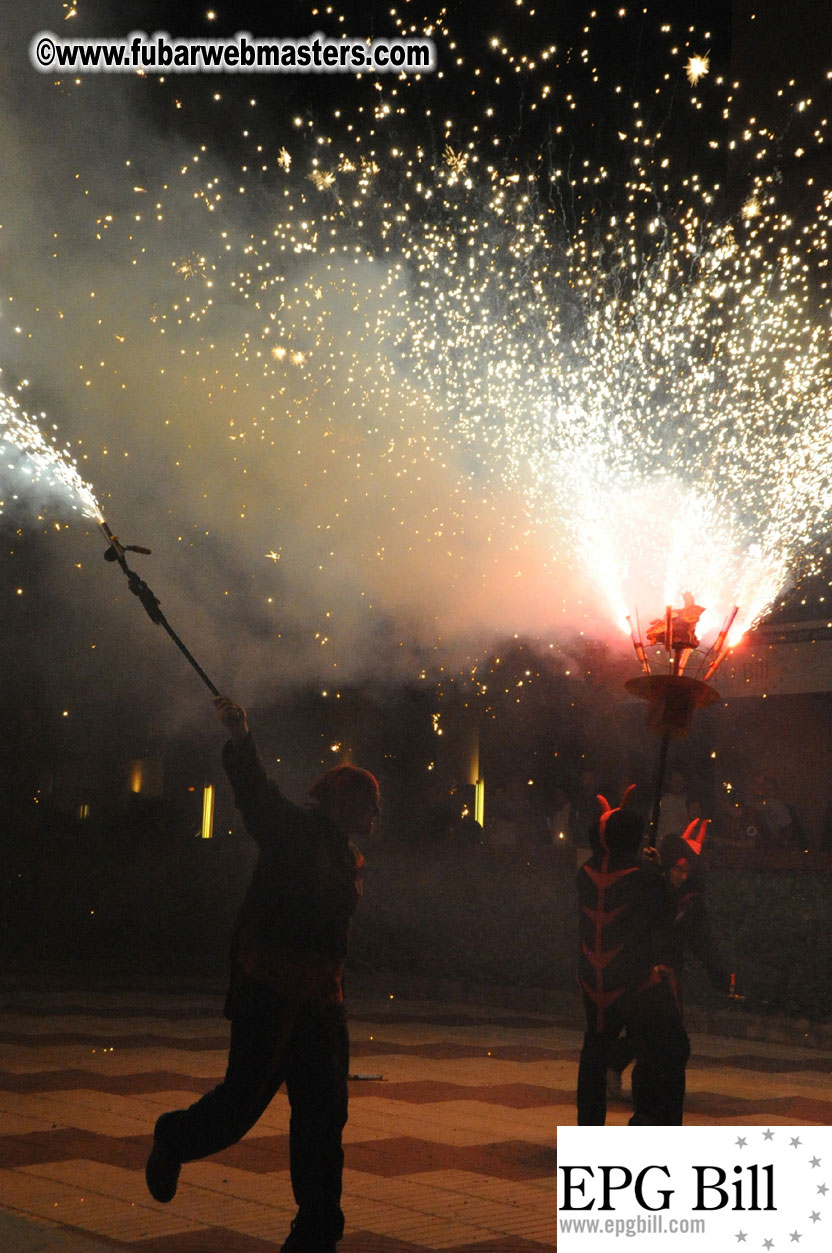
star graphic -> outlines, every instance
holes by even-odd
[[[818,1193],[825,1196],[828,1190],[828,1185],[823,1184],[818,1186]]]
[[[796,1231],[790,1234],[790,1238],[792,1242],[799,1242],[801,1238],[802,1238],[800,1234]]]
[[[772,1239],[768,1239],[763,1241],[763,1248],[771,1250],[774,1246],[774,1243]]]
[[[811,1159],[810,1158],[812,1167],[819,1167],[821,1163],[821,1159],[815,1157]]]
[[[774,1137],[774,1133],[769,1128],[763,1135],[764,1140],[772,1140]]]
[[[745,1147],[747,1142],[745,1137],[738,1137],[736,1141],[737,1146],[741,1148]]]
[[[819,1212],[812,1212],[810,1216],[812,1222],[820,1221],[820,1217],[821,1217]]]
[[[799,1137],[793,1137],[790,1142],[793,1147],[798,1148],[801,1143]]]
[[[736,1234],[736,1238],[739,1243],[745,1242],[748,1234],[741,1231]]]

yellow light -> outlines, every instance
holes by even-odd
[[[201,832],[201,839],[208,839],[212,838],[213,832],[214,810],[214,796],[215,790],[213,784],[206,784],[203,793],[203,808]]]
[[[482,827],[484,827],[484,812],[485,790],[485,784],[483,778],[478,778],[475,784],[475,792],[474,815],[476,822]]]

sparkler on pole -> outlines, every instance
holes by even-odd
[[[722,662],[729,651],[725,646],[728,634],[738,613],[738,607],[735,606],[725,622],[710,652],[706,658],[708,662],[707,668],[703,676],[703,682],[707,682]]]
[[[645,674],[651,674],[649,663],[640,634],[629,615],[628,614],[626,620],[630,629],[631,638],[633,643],[634,650]]]
[[[684,606],[680,611],[667,606],[663,617],[651,622],[646,632],[650,645],[659,645],[666,650],[670,663],[669,672],[653,675],[641,637],[628,618],[633,646],[644,673],[625,682],[625,688],[634,695],[649,702],[647,726],[662,737],[655,779],[651,819],[652,836],[655,843],[662,788],[671,738],[688,736],[695,709],[716,703],[720,694],[707,682],[730,650],[727,644],[728,634],[738,612],[736,605],[730,613],[712,646],[707,650],[700,670],[701,678],[684,675],[685,667],[699,643],[694,630],[703,610],[687,592],[684,597]]]
[[[109,546],[105,553],[105,560],[118,563],[127,578],[129,589],[139,600],[152,622],[162,626],[186,659],[215,697],[220,695],[219,690],[199,664],[179,636],[170,625],[161,609],[159,600],[146,583],[129,565],[126,559],[127,552],[149,555],[151,550],[137,545],[122,545],[118,538],[111,530],[103,516],[99,516],[98,523],[108,542]]]
[[[0,393],[0,454],[7,454],[8,449],[15,458],[22,458],[30,482],[44,484],[49,489],[72,501],[72,508],[80,508],[84,515],[97,523],[107,540],[106,560],[118,563],[126,576],[130,590],[139,599],[152,622],[161,625],[215,697],[220,692],[170,625],[161,609],[159,601],[147,584],[128,564],[126,555],[129,551],[149,556],[151,549],[138,545],[123,545],[108,525],[91,486],[82,479],[67,452],[45,437],[36,422],[20,409],[14,400]],[[15,468],[15,460],[9,468]]]

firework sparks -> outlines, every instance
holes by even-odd
[[[57,500],[86,517],[102,522],[103,516],[92,489],[80,476],[68,450],[59,448],[54,435],[51,441],[44,434],[40,426],[21,410],[12,398],[0,394],[0,476],[12,488],[9,494],[12,501],[45,497]],[[0,514],[7,501],[0,503]]]
[[[695,55],[689,58],[685,68],[687,78],[689,83],[694,86],[704,77],[709,73],[710,65],[710,60],[709,56]]]
[[[336,180],[335,172],[331,171],[313,170],[308,176],[319,192],[332,188]]]
[[[535,584],[578,573],[610,621],[626,629],[627,614],[679,602],[689,589],[707,609],[701,634],[714,633],[738,601],[733,639],[765,612],[801,560],[812,562],[832,504],[829,414],[832,386],[828,252],[830,199],[809,173],[802,188],[811,205],[798,221],[785,206],[774,135],[743,115],[736,90],[711,69],[709,32],[663,33],[655,99],[626,93],[596,65],[594,9],[575,48],[533,34],[543,20],[529,18],[525,42],[496,36],[462,57],[450,17],[431,31],[457,70],[446,113],[417,81],[377,80],[354,110],[303,111],[259,135],[247,112],[239,168],[231,171],[206,145],[152,177],[142,168],[143,211],[112,216],[102,247],[123,252],[129,272],[209,278],[155,291],[148,321],[159,335],[160,371],[189,395],[182,412],[200,408],[212,448],[225,447],[236,474],[265,485],[289,462],[297,466],[313,568],[325,578],[350,555],[360,598],[375,604],[392,568],[428,572],[453,598],[483,588],[479,605],[508,604],[524,570],[524,539],[534,554],[549,547]],[[822,152],[826,123],[806,96],[788,119],[793,151]],[[241,525],[260,528],[254,552],[273,561],[275,520],[242,488],[234,506]],[[701,166],[664,126],[673,109],[685,110],[682,127],[710,108],[714,125],[701,141]],[[727,155],[751,172],[730,206],[710,163]],[[524,121],[503,100],[516,82]],[[596,141],[597,121],[611,101],[608,132]],[[185,468],[196,459],[195,444],[183,437]],[[708,101],[689,92],[708,74]],[[391,20],[399,33],[416,33],[400,14]],[[425,601],[420,578],[413,577],[414,601]]]
[[[194,256],[183,258],[176,266],[176,273],[186,279],[196,277],[207,277],[206,272],[206,262],[204,257],[200,257]]]
[[[465,175],[469,159],[469,154],[461,152],[457,152],[452,149],[450,145],[446,145],[443,155],[444,163],[450,173],[451,184]]]

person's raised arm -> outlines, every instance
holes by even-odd
[[[233,744],[238,747],[248,738],[249,732],[247,721],[246,711],[240,704],[225,696],[217,696],[213,702],[220,721],[227,731]]]
[[[233,789],[235,802],[249,833],[259,845],[275,837],[279,807],[286,804],[277,785],[267,777],[251,737],[244,707],[228,697],[220,696],[214,700],[217,716],[231,739],[223,748],[223,764]]]

